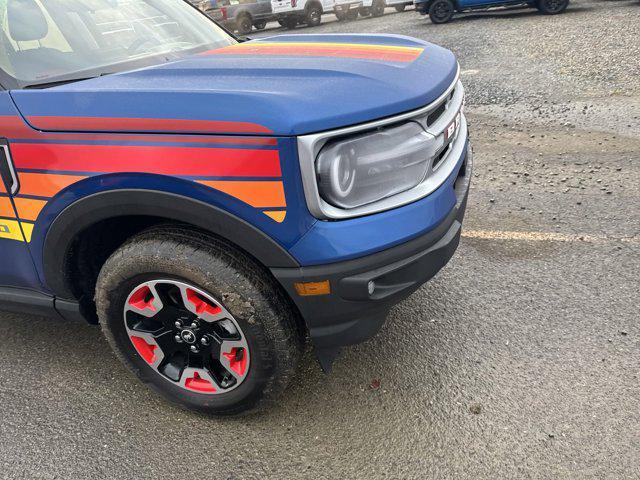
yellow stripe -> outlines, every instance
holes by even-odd
[[[414,52],[418,53],[423,51],[424,47],[414,47],[372,44],[346,43],[305,42],[253,42],[249,43],[243,43],[224,48],[231,49],[253,48],[263,46],[292,47],[316,47],[339,48],[358,48],[376,50],[384,50],[406,52]]]
[[[34,224],[31,223],[21,222],[21,224],[24,234],[27,243],[30,243],[32,238],[33,228],[34,230]]]
[[[2,219],[0,219],[0,238],[5,239],[15,240],[19,241],[24,242],[24,238],[20,229],[20,225],[17,221]],[[34,226],[31,225],[31,232]],[[30,240],[30,234],[29,237]]]

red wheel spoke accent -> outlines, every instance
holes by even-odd
[[[155,312],[156,308],[153,303],[155,298],[148,285],[144,285],[135,292],[131,296],[129,300],[129,305],[139,310],[143,311],[148,309]]]
[[[229,365],[232,370],[240,376],[242,376],[245,374],[247,365],[247,356],[245,352],[244,348],[239,348],[235,347],[229,352],[223,352],[222,355],[226,357],[229,361]]]
[[[185,383],[185,387],[191,390],[198,391],[196,392],[212,393],[216,391],[215,387],[213,385],[210,381],[203,378],[196,372],[194,372],[193,377],[187,379]]]
[[[187,391],[211,395],[224,394],[240,385],[249,373],[251,359],[247,341],[238,323],[218,299],[192,285],[172,279],[153,279],[134,287],[124,306],[124,324],[130,339],[136,351],[152,369],[168,381]]]
[[[195,307],[195,310],[198,315],[207,314],[212,315],[216,315],[222,312],[222,310],[219,306],[211,304],[199,294],[193,290],[187,288],[187,298],[190,303]]]
[[[138,336],[131,335],[130,337],[133,344],[137,351],[140,355],[148,364],[152,364],[155,362],[156,358],[155,350],[159,347],[156,346],[158,345],[150,344],[143,338]]]

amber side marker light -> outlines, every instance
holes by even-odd
[[[295,288],[298,295],[303,296],[307,296],[326,295],[331,293],[330,284],[329,280],[318,282],[305,282],[307,283],[298,282],[294,283]]]

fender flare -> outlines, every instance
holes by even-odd
[[[270,237],[247,222],[221,209],[204,202],[180,195],[161,191],[138,189],[122,189],[96,193],[78,200],[65,208],[53,221],[47,232],[43,247],[43,271],[46,284],[56,296],[68,299],[74,298],[64,274],[68,254],[75,238],[86,229],[100,221],[119,217],[141,215],[177,221],[195,226],[227,240],[250,254],[266,267],[289,267],[298,268],[299,264],[283,247]]]

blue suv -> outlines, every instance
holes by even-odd
[[[442,48],[410,37],[382,35],[287,35],[241,42],[182,0],[137,0],[98,2],[91,0],[6,0],[0,11],[5,54],[0,57],[0,308],[98,322],[117,355],[141,381],[178,405],[211,414],[233,414],[271,404],[292,379],[308,337],[323,368],[327,371],[341,348],[368,339],[380,329],[390,309],[438,272],[452,257],[459,243],[472,169],[472,156],[463,108],[464,92],[455,55]],[[428,79],[422,82],[402,82],[406,78]]]
[[[478,10],[485,10],[496,7],[526,7],[537,8],[542,14],[551,15],[562,13],[568,6],[570,0],[537,0],[526,2],[509,0],[505,1],[495,0],[414,0],[415,9],[422,15],[428,15],[433,23],[440,24],[449,22],[453,17],[454,13]]]

